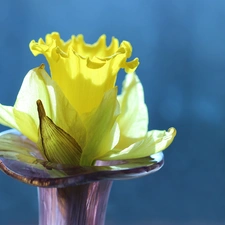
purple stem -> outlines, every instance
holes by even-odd
[[[108,201],[110,190],[112,185],[112,181],[100,181],[87,184],[80,185],[63,188],[38,188],[39,202],[39,225],[104,225],[105,221],[105,217]]]

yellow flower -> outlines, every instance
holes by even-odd
[[[15,103],[13,107],[0,105],[0,123],[18,130],[24,135],[37,144],[38,148],[45,159],[51,162],[76,165],[93,165],[95,160],[114,160],[138,158],[145,157],[165,149],[171,144],[176,134],[176,130],[172,127],[167,131],[152,130],[148,132],[148,117],[147,108],[144,102],[143,88],[137,76],[134,72],[139,63],[137,58],[128,62],[127,59],[131,56],[132,48],[129,42],[123,41],[120,45],[117,39],[113,38],[109,48],[105,44],[106,38],[103,34],[94,45],[89,45],[84,42],[82,35],[74,36],[67,42],[62,41],[58,33],[47,34],[45,42],[41,39],[37,42],[31,41],[30,48],[34,55],[43,54],[46,58],[50,66],[51,78],[46,72],[43,65],[30,71],[25,77]],[[115,84],[118,71],[124,68],[127,73],[123,86],[122,94],[118,96]]]

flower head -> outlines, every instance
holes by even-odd
[[[18,130],[36,144],[41,154],[47,161],[65,164],[80,165],[92,165],[95,160],[119,160],[145,157],[165,149],[171,144],[176,134],[176,130],[172,127],[167,131],[160,131],[156,130],[148,131],[148,117],[147,108],[144,102],[143,88],[138,77],[134,72],[139,63],[137,58],[131,61],[127,61],[133,51],[129,42],[123,41],[120,45],[117,39],[113,38],[110,46],[106,46],[106,38],[103,34],[95,44],[89,45],[85,43],[82,35],[74,36],[68,42],[64,42],[58,33],[47,34],[45,42],[41,39],[37,42],[31,40],[30,49],[34,55],[43,54],[49,63],[51,76],[49,76],[42,65],[28,72],[25,77],[15,103],[13,107],[0,105],[0,123]],[[122,67],[127,73],[121,95],[118,95],[115,84],[118,72]]]

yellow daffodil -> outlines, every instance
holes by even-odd
[[[18,130],[36,144],[43,157],[50,162],[75,165],[92,165],[97,160],[120,160],[145,157],[163,150],[171,144],[176,134],[175,128],[171,128],[167,131],[152,130],[148,132],[148,114],[144,99],[143,88],[138,77],[134,72],[139,63],[137,58],[131,61],[127,61],[133,51],[129,42],[123,41],[120,45],[117,39],[113,38],[110,46],[106,47],[106,38],[103,34],[96,43],[91,45],[85,43],[82,35],[74,36],[67,42],[63,41],[58,33],[47,34],[45,42],[41,39],[37,42],[31,40],[30,49],[34,55],[43,54],[46,58],[49,64],[51,76],[47,74],[43,65],[28,72],[25,77],[15,103],[13,107],[0,105],[0,123]],[[115,84],[118,72],[122,67],[127,74],[123,84],[123,90],[119,96]]]

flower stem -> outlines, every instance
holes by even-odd
[[[39,225],[104,225],[105,219],[106,210],[108,202],[108,199],[112,183],[112,181],[100,181],[82,185],[68,187],[64,188],[38,188],[39,204]]]

